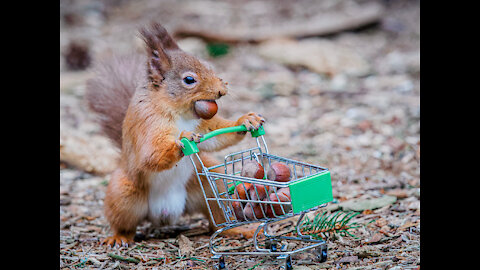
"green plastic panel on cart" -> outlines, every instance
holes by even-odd
[[[303,211],[308,210],[319,205],[333,201],[331,178],[329,170],[325,172],[313,175],[304,179],[297,181],[293,182],[289,185],[291,198],[292,202],[293,213],[297,214]]]
[[[238,132],[242,132],[247,131],[247,129],[244,125],[240,125],[240,126],[229,127],[215,130],[204,135],[200,140],[200,142],[202,142],[206,140],[222,134],[229,133]],[[197,146],[197,143],[193,141],[190,141],[186,138],[182,138],[181,141],[184,145],[184,149],[182,149],[182,152],[187,156],[199,152],[199,150]],[[264,135],[265,133],[263,126],[260,126],[260,128],[256,130],[250,131],[252,137],[258,137]]]

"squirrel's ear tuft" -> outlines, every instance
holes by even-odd
[[[169,50],[174,50],[179,48],[177,44],[162,25],[158,23],[154,22],[149,27],[145,27],[140,30],[141,35],[147,46],[151,48],[155,48],[161,45],[164,49]]]
[[[171,68],[171,61],[168,55],[168,50],[178,49],[178,46],[165,29],[161,25],[157,23],[153,23],[149,28],[144,28],[140,29],[141,38],[145,41],[148,57],[148,62],[147,67],[148,75],[150,79],[154,85],[159,85],[163,79],[165,72]]]

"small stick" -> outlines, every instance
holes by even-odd
[[[203,245],[196,248],[195,247],[195,251],[202,249],[209,246],[209,243],[207,243]]]
[[[112,253],[108,253],[107,255],[112,258],[124,261],[136,263],[136,264],[140,262],[140,260],[133,258],[129,258],[120,256]]]
[[[264,259],[252,267],[247,270],[252,270],[256,268],[258,266],[262,264],[266,259]]]

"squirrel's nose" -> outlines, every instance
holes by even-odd
[[[221,97],[227,94],[227,90],[225,89],[221,89],[223,90],[219,90],[218,93],[219,97]]]

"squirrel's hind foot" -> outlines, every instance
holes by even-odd
[[[133,245],[134,243],[133,237],[121,235],[114,235],[106,238],[102,241],[102,245],[105,244],[110,247],[114,247],[116,248],[123,247],[127,247]]]

